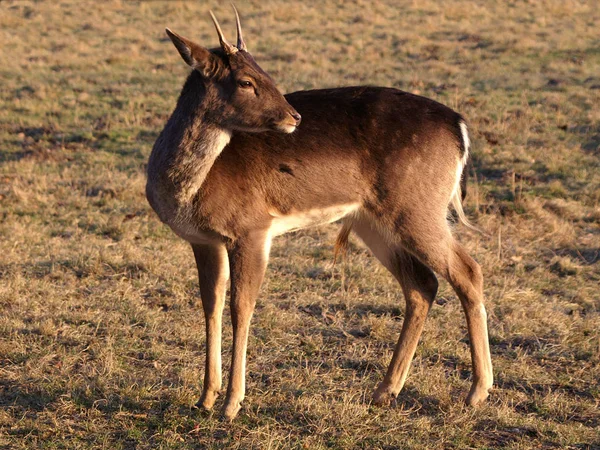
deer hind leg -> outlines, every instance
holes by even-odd
[[[222,378],[221,367],[221,343],[222,315],[226,292],[226,287],[229,276],[229,264],[225,245],[217,245],[212,246],[206,245],[192,245],[198,270],[202,303],[205,316],[206,330],[206,355],[204,381],[202,395],[195,407],[208,410],[212,408],[221,389]]]
[[[397,396],[404,384],[429,310],[437,293],[438,283],[433,272],[416,258],[398,246],[388,244],[382,236],[363,221],[353,224],[353,229],[379,260],[396,278],[401,285],[406,303],[405,316],[399,339],[394,351],[393,357],[383,381],[379,385],[372,396],[375,404],[382,405],[389,404],[391,400]]]
[[[483,302],[483,278],[480,266],[469,256],[465,250],[453,237],[445,220],[437,227],[423,224],[422,228],[414,226],[412,230],[422,230],[416,233],[403,233],[402,245],[429,267],[442,276],[449,282],[460,299],[466,318],[469,337],[473,372],[473,383],[466,400],[469,405],[476,405],[488,397],[488,392],[493,384],[493,373],[489,346],[486,311]]]
[[[466,400],[467,404],[473,406],[485,400],[488,396],[493,384],[493,372],[489,344],[487,324],[487,316],[483,301],[483,278],[479,264],[472,259],[458,242],[454,241],[452,249],[449,267],[449,281],[460,299],[466,317],[471,349],[471,356],[474,376],[472,386]]]
[[[262,283],[268,260],[271,240],[267,232],[257,232],[238,240],[229,252],[231,279],[231,316],[233,328],[233,347],[229,381],[223,413],[224,417],[229,420],[233,420],[241,408],[241,404],[245,396],[245,378],[247,345],[250,323],[259,289]]]

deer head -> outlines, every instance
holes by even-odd
[[[210,102],[210,115],[206,119],[214,122],[224,129],[254,132],[275,130],[286,133],[292,133],[300,123],[301,117],[298,113],[286,100],[268,74],[262,70],[248,51],[243,38],[239,16],[234,6],[238,37],[236,47],[227,41],[214,15],[210,13],[219,37],[220,48],[207,49],[173,32],[167,28],[166,32],[185,62],[199,75],[198,82],[203,83],[206,91],[206,97]]]

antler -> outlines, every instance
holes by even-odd
[[[212,11],[209,11],[215,26],[217,32],[219,37],[220,44],[222,48],[226,54],[231,55],[237,52],[239,48],[237,48],[231,44],[226,40],[218,22]]]
[[[237,48],[242,51],[247,51],[247,48],[245,43],[243,39],[241,24],[238,12],[234,4],[232,2],[231,6],[233,7],[236,16],[237,34]]]

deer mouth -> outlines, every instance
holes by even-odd
[[[295,122],[286,121],[284,122],[279,123],[275,126],[276,130],[287,134],[293,133],[297,128],[297,126]]]

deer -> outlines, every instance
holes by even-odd
[[[245,397],[246,355],[252,315],[267,266],[273,237],[304,228],[339,221],[343,224],[335,247],[343,248],[353,232],[400,284],[406,304],[402,328],[387,372],[373,393],[372,403],[386,407],[402,390],[427,316],[439,288],[436,274],[447,280],[459,298],[466,317],[473,371],[472,384],[465,403],[476,406],[487,398],[494,382],[488,339],[487,318],[483,300],[483,276],[480,266],[454,237],[449,215],[453,209],[461,222],[468,225],[462,204],[466,190],[466,170],[471,145],[467,125],[461,114],[433,100],[392,88],[361,86],[308,90],[282,95],[272,78],[259,66],[247,49],[238,13],[234,6],[238,45],[228,42],[214,14],[210,13],[221,45],[210,50],[166,28],[166,33],[190,70],[173,112],[153,146],[147,167],[146,197],[161,221],[191,245],[198,271],[200,294],[206,329],[206,357],[202,393],[196,408],[211,411],[222,388],[221,350],[222,318],[227,288],[230,284],[230,308],[233,331],[232,357],[222,416],[231,421],[238,415]]]

